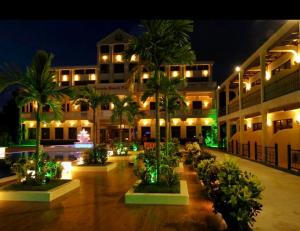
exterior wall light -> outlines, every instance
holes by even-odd
[[[241,70],[241,69],[238,65],[236,68],[235,66],[235,71],[238,72],[242,71]]]

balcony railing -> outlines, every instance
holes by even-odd
[[[191,110],[186,112],[178,111],[173,114],[171,114],[171,118],[203,118],[208,117],[216,113],[216,109],[203,109],[201,110]],[[146,117],[155,118],[155,110],[143,110],[143,113],[144,111]],[[160,112],[160,117],[163,118],[165,117],[165,112],[163,111]]]
[[[251,92],[247,94],[244,97],[243,95],[242,102],[242,108],[246,108],[251,106],[256,105],[261,103],[261,94],[260,89],[259,89],[252,92]]]
[[[275,81],[264,87],[264,101],[267,101],[272,99],[295,91],[300,90],[300,74],[299,70],[296,71]]]
[[[236,100],[235,100],[231,103],[228,105],[228,114],[235,112],[239,110],[239,102],[237,98]]]

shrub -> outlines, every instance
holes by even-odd
[[[193,160],[193,164],[196,169],[198,165],[202,160],[210,159],[214,159],[215,161],[216,157],[216,156],[206,151],[201,151],[200,154],[195,155]]]
[[[133,151],[138,151],[139,147],[139,144],[136,142],[132,142],[130,145],[130,149]]]
[[[48,156],[45,152],[44,154],[43,152],[42,157],[39,161],[38,159],[37,167],[38,171],[36,173],[36,159],[32,158],[22,158],[12,165],[12,171],[17,174],[18,181],[24,183],[22,184],[35,185],[39,185],[43,184],[48,183],[52,180],[60,179],[63,168],[61,164],[58,162],[48,161]]]
[[[198,166],[198,175],[200,179],[202,179],[209,197],[212,200],[215,212],[220,212],[227,224],[230,230],[240,231],[251,230],[251,227],[255,221],[255,216],[261,211],[262,205],[260,202],[262,189],[261,184],[255,176],[250,173],[241,171],[236,163],[230,159],[221,164],[211,159],[209,160],[203,160]]]
[[[127,155],[128,153],[128,147],[126,147],[126,145],[124,143],[120,142],[115,144],[115,149],[114,151],[116,155]]]
[[[185,145],[185,149],[188,153],[185,161],[185,164],[192,164],[194,160],[194,157],[200,153],[201,149],[200,145],[198,145],[200,144],[196,142],[190,143],[190,142]]]
[[[84,153],[83,158],[84,163],[87,164],[96,164],[103,165],[106,163],[107,159],[107,150],[105,145],[98,145],[91,149],[90,149]]]
[[[142,180],[142,184],[156,184],[157,182],[157,172],[156,165],[157,163],[155,150],[146,150],[141,154],[136,157],[134,167],[134,174]],[[159,181],[161,185],[170,186],[174,185],[179,183],[179,175],[174,170],[174,160],[173,158],[169,156],[165,156],[164,159],[162,156],[160,167],[160,177]]]

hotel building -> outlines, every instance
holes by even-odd
[[[217,89],[218,100],[217,104],[218,112],[218,128],[219,145],[227,148],[228,152],[284,169],[294,170],[296,171],[300,169],[300,74],[299,70],[300,56],[300,37],[299,33],[300,27],[300,20],[292,20],[287,22],[281,27],[258,49],[244,62],[239,65],[233,72]]]
[[[122,97],[129,95],[128,82],[132,69],[139,63],[139,57],[136,55],[132,56],[130,62],[124,61],[124,52],[128,46],[129,40],[134,37],[119,29],[118,29],[97,43],[97,64],[89,66],[75,66],[53,67],[54,79],[61,86],[81,86],[86,85],[91,86],[96,89],[99,93],[112,94]],[[212,79],[212,62],[196,62],[192,65],[179,64],[177,65],[167,65],[162,68],[170,78],[180,76],[184,76],[188,82],[188,86],[180,91],[186,96],[188,107],[186,112],[178,111],[171,117],[171,135],[182,140],[187,139],[197,138],[201,132],[205,136],[210,137],[212,133],[212,126],[216,126],[217,119],[216,106],[216,83]],[[55,121],[52,113],[48,108],[44,108],[44,112],[48,120],[42,123],[42,143],[65,143],[72,142],[77,139],[77,135],[83,127],[92,135],[95,128],[92,122],[92,110],[84,105],[75,105],[70,99],[66,98],[63,104],[64,115],[62,121]],[[150,98],[144,103],[139,100],[143,93],[144,85],[150,75],[145,69],[141,77],[135,84],[133,96],[135,100],[145,114],[145,116],[136,118],[136,125],[134,129],[129,131],[128,123],[124,122],[123,128],[124,138],[135,138],[139,140],[143,138],[155,139],[155,105],[154,98]],[[96,112],[97,128],[96,135],[97,142],[107,142],[119,136],[117,124],[111,122],[111,116],[114,105],[111,103],[98,108]],[[25,139],[35,139],[35,123],[34,116],[35,104],[27,104],[22,110],[23,125],[26,131],[24,135]],[[161,112],[161,128],[162,137],[164,137],[164,113]]]

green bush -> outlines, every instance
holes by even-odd
[[[210,159],[214,159],[215,161],[216,157],[216,156],[206,151],[201,151],[200,154],[195,155],[193,161],[193,165],[196,169],[198,165],[202,160]]]
[[[36,169],[36,162],[37,160],[34,158],[22,158],[12,165],[12,171],[17,174],[18,181],[24,183],[22,184],[35,185],[41,185],[47,183],[48,183],[52,180],[56,180],[61,178],[61,174],[63,169],[62,165],[58,162],[48,161],[48,155],[45,153],[43,153],[38,161],[37,165],[37,172]]]
[[[139,144],[136,142],[132,142],[130,145],[130,149],[133,151],[138,151],[139,149]]]
[[[204,184],[209,197],[212,200],[215,212],[221,213],[228,226],[229,230],[240,231],[244,231],[251,230],[251,227],[255,221],[255,217],[262,210],[261,198],[261,194],[263,190],[261,184],[255,176],[248,172],[241,171],[236,163],[232,160],[228,160],[222,163],[218,163],[212,159],[208,160],[203,160],[198,166],[198,175]]]
[[[115,155],[128,155],[128,148],[124,143],[120,142],[118,143],[116,143],[115,146],[114,151]]]
[[[155,150],[154,150],[148,149],[150,150],[146,150],[141,154],[136,157],[134,167],[134,174],[142,180],[142,184],[156,184],[157,182],[157,171],[156,166],[157,163]],[[174,170],[176,164],[173,157],[167,156],[166,155],[163,157],[164,153],[161,153],[160,176],[160,177],[159,181],[161,185],[170,186],[177,184],[179,184],[179,175]]]
[[[94,164],[105,165],[105,164],[107,160],[107,150],[105,145],[98,145],[91,149],[90,149],[84,153],[83,158],[84,163],[87,164]]]

